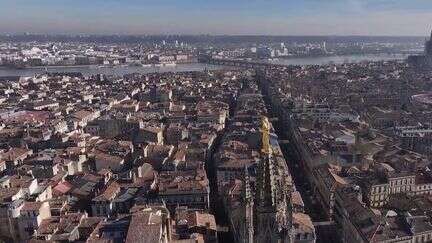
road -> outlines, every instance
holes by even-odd
[[[229,227],[229,218],[224,208],[222,199],[218,194],[217,182],[216,165],[214,155],[218,151],[221,144],[225,129],[219,133],[212,146],[212,148],[206,160],[205,169],[209,180],[210,192],[210,203],[211,213],[215,215],[216,222],[219,228],[224,227]],[[234,242],[234,237],[231,231],[227,231],[229,232],[218,231],[218,243],[230,243]],[[230,106],[229,117],[232,117],[234,113],[234,108],[236,104],[236,100],[232,100]],[[225,124],[225,128],[229,127],[231,120],[227,119]]]

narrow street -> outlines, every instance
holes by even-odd
[[[229,228],[229,218],[224,208],[222,198],[218,194],[217,181],[216,168],[214,159],[214,155],[217,151],[221,143],[222,138],[224,133],[218,135],[214,145],[213,151],[206,162],[206,170],[210,185],[210,201],[211,213],[215,214],[216,221],[218,228],[225,227]],[[231,231],[225,232],[218,230],[218,243],[227,243],[234,242],[234,238]]]
[[[222,198],[218,195],[216,165],[214,156],[218,151],[221,144],[226,129],[229,127],[231,119],[230,119],[234,114],[234,110],[236,105],[236,101],[235,99],[231,101],[230,108],[229,117],[226,121],[225,125],[225,129],[220,132],[215,140],[211,150],[207,157],[205,165],[207,176],[209,180],[210,190],[210,203],[211,213],[215,215],[217,225],[218,229],[223,228],[229,228],[229,218],[223,206]],[[225,232],[218,230],[218,243],[230,243],[234,242],[234,237],[231,231]]]

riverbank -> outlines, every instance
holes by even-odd
[[[0,76],[31,76],[48,72],[62,73],[69,72],[79,72],[86,76],[99,74],[112,75],[122,75],[130,73],[149,73],[198,71],[209,70],[219,70],[228,68],[232,69],[233,67],[220,66],[201,63],[190,63],[188,64],[179,64],[171,66],[116,66],[102,67],[100,68],[96,65],[66,66],[57,66],[35,67],[22,69],[4,68],[0,68]],[[365,61],[376,61],[399,60],[404,60],[407,56],[403,54],[395,55],[379,54],[381,55],[360,55],[338,56],[306,57],[301,58],[281,59],[270,61],[270,63],[286,65],[320,65],[348,63],[353,63]]]
[[[84,65],[56,65],[34,66],[26,66],[18,68],[11,67],[5,66],[0,66],[0,69],[15,69],[19,70],[28,69],[43,69],[48,68],[46,69],[53,68],[83,68],[87,67],[92,68],[104,68],[125,67],[144,67],[165,66],[173,66],[191,64],[200,64],[196,61],[192,61],[190,62],[166,63],[160,63],[142,64],[136,65],[137,64],[132,64],[110,65],[101,65],[103,64],[98,65],[94,64]]]
[[[232,69],[234,67],[228,67],[212,65],[200,63],[192,63],[190,64],[179,64],[171,66],[127,66],[123,66],[101,67],[87,65],[81,66],[58,66],[36,67],[21,69],[4,68],[0,68],[0,76],[33,76],[38,74],[42,74],[46,72],[56,73],[77,72],[81,73],[85,76],[100,74],[111,75],[121,75],[132,73],[151,73],[174,72],[200,71],[207,70],[218,70],[228,68]]]

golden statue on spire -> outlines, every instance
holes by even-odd
[[[267,117],[265,116],[263,116],[261,120],[261,124],[262,142],[262,153],[267,154],[271,154],[272,152],[271,146],[270,143],[270,130],[271,126],[269,121]]]

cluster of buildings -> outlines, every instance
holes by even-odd
[[[225,58],[229,59],[244,58],[255,59],[276,58],[280,57],[280,58],[300,56],[306,56],[323,55],[332,54],[327,51],[326,42],[320,43],[316,43],[298,44],[296,43],[287,45],[282,41],[279,45],[255,45],[249,48],[242,47],[232,48],[223,48],[220,50],[216,50],[212,52],[212,58]]]
[[[195,49],[191,47],[183,45],[168,46],[156,44],[152,46],[145,46],[138,44],[104,44],[82,43],[69,43],[57,42],[37,43],[33,42],[25,43],[11,43],[8,42],[0,44],[0,66],[20,68],[31,66],[63,66],[86,65],[99,65],[104,66],[121,65],[164,64],[187,63],[196,61]]]
[[[432,189],[430,128],[431,114],[430,90],[432,77],[429,72],[420,72],[402,61],[388,61],[338,65],[270,68],[258,74],[258,78],[263,86],[264,92],[271,100],[271,104],[285,128],[285,135],[289,138],[296,158],[312,188],[315,202],[325,213],[325,219],[337,225],[342,242],[430,242],[432,238]]]
[[[234,241],[247,243],[280,242],[313,243],[319,240],[317,225],[337,225],[337,235],[345,242],[432,242],[432,175],[430,159],[432,155],[432,73],[415,69],[404,60],[319,66],[260,66],[260,70],[227,70],[177,73],[127,74],[122,77],[101,75],[85,76],[79,73],[50,73],[28,77],[0,77],[0,240],[8,242],[131,242],[214,243],[221,236],[231,235]],[[105,45],[66,43],[28,44],[0,44],[0,64],[13,66],[68,65],[108,65],[188,62],[198,52],[195,48],[177,43],[150,46],[138,45]],[[307,55],[331,54],[331,48],[325,42],[316,44],[240,47],[205,50],[214,58],[256,58],[297,55],[306,47]],[[289,168],[296,167],[302,171],[313,196],[301,194],[305,185],[296,185]],[[285,138],[291,153],[282,149],[272,121],[278,121],[279,135]],[[324,215],[319,221],[306,207],[305,200]],[[432,45],[430,40],[426,46],[426,56],[432,53]]]
[[[217,242],[216,220],[210,208],[210,185],[205,166],[214,150],[215,141],[225,127],[230,108],[241,87],[242,71],[215,71],[211,72],[196,72],[153,74],[144,75],[134,74],[118,77],[101,75],[84,77],[79,74],[46,74],[33,77],[8,78],[0,84],[0,238],[8,242],[178,242]]]
[[[345,40],[337,41],[333,39],[321,40],[311,38],[305,40],[281,42],[269,41],[254,43],[250,43],[237,46],[228,45],[220,47],[210,48],[206,54],[215,59],[242,59],[251,60],[274,59],[274,60],[287,58],[300,57],[335,56],[373,54],[396,53],[400,54],[416,52],[421,44],[415,43],[399,43],[383,41],[379,41],[373,42],[369,40],[359,40],[355,41]]]

